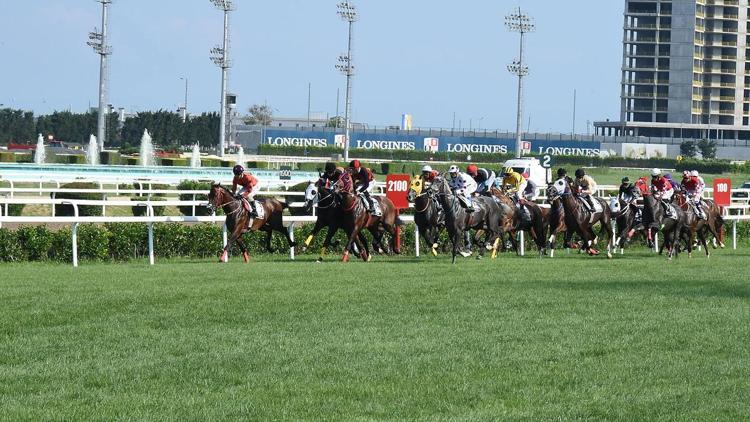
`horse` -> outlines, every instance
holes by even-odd
[[[420,233],[431,249],[431,253],[436,256],[440,234],[445,227],[445,220],[434,192],[425,182],[421,176],[415,176],[411,181],[409,190],[407,194],[407,199],[414,204],[414,220]]]
[[[570,249],[573,231],[568,229],[565,219],[565,211],[560,197],[550,190],[555,188],[549,183],[547,190],[547,203],[551,206],[546,214],[546,221],[548,228],[548,248],[550,252],[550,257],[554,257],[557,234],[561,232],[565,234],[563,244],[566,249]],[[543,215],[545,214],[543,209]]]
[[[615,252],[619,246],[621,253],[624,253],[624,248],[626,244],[630,242],[636,233],[641,232],[647,237],[642,220],[642,206],[637,206],[637,200],[641,197],[640,192],[634,185],[625,192],[625,194],[611,200],[610,208],[615,218],[617,231],[614,242]]]
[[[694,229],[699,238],[702,236],[707,239],[709,232],[713,237],[712,245],[715,250],[718,244],[721,248],[725,247],[723,240],[723,228],[724,222],[721,209],[712,199],[703,199],[701,205],[705,219],[697,219]],[[676,192],[672,201],[679,205],[685,211],[695,213],[695,205],[690,202],[685,192]]]
[[[485,248],[492,251],[492,259],[496,258],[498,246],[504,233],[500,225],[501,213],[500,205],[493,199],[489,197],[479,197],[474,199],[475,212],[469,213],[460,205],[460,201],[452,192],[445,178],[440,177],[435,179],[433,185],[436,189],[436,195],[445,215],[446,226],[452,242],[452,263],[456,263],[457,254],[467,257],[471,255],[471,251],[459,251],[463,244],[464,234],[470,229],[485,230]],[[484,249],[480,248],[478,259],[482,258]]]
[[[317,261],[322,262],[327,251],[331,245],[331,241],[336,232],[341,228],[340,225],[342,217],[338,208],[337,196],[333,189],[321,186],[318,186],[314,183],[310,183],[306,189],[305,194],[305,212],[310,215],[315,207],[317,219],[312,231],[304,242],[303,251],[306,251],[316,235],[325,227],[328,228],[324,242],[321,248],[320,255]]]
[[[710,205],[714,205],[713,200],[709,206],[702,204],[703,211],[705,218],[698,218],[698,211],[684,192],[676,192],[673,198],[673,204],[677,205],[685,212],[686,218],[686,243],[694,244],[694,237],[697,237],[699,243],[705,249],[706,257],[710,257],[710,252],[708,248],[706,239],[709,232],[713,234],[714,239],[719,239],[711,224],[717,224],[717,216],[723,225],[723,220],[717,212],[711,210]]]
[[[612,215],[608,205],[602,198],[591,198],[601,206],[601,211],[590,211],[583,203],[583,198],[574,198],[570,185],[566,179],[560,179],[551,185],[547,191],[550,199],[554,200],[558,198],[561,200],[565,215],[565,222],[569,230],[574,230],[583,240],[583,250],[592,255],[597,255],[598,251],[594,247],[597,237],[593,231],[593,227],[597,222],[601,224],[600,234],[607,233],[607,257],[612,259],[612,255],[614,236],[612,226]]]
[[[517,244],[516,233],[519,231],[527,231],[534,241],[538,249],[540,258],[546,253],[545,226],[545,221],[543,212],[536,202],[524,201],[524,206],[529,210],[530,216],[529,222],[522,217],[523,210],[517,206],[509,193],[500,190],[496,188],[492,188],[491,193],[500,202],[501,206],[505,206],[510,212],[506,214],[509,218],[505,219],[504,227],[506,232],[510,233],[511,242],[517,254],[521,254]]]
[[[401,254],[397,245],[396,226],[403,224],[397,215],[397,211],[392,201],[385,197],[373,197],[379,204],[382,216],[371,215],[368,211],[363,198],[348,191],[339,191],[340,200],[338,208],[342,214],[341,226],[349,236],[342,260],[349,263],[349,256],[355,245],[360,246],[360,258],[367,263],[371,258],[366,240],[362,235],[361,231],[366,228],[373,233],[373,247],[380,246],[385,231],[391,235],[391,250],[396,254]]]
[[[290,247],[296,246],[296,242],[292,240],[287,229],[283,225],[283,210],[289,206],[275,199],[267,198],[259,199],[258,202],[262,211],[262,217],[252,218],[243,205],[241,199],[236,198],[230,190],[219,183],[213,183],[208,196],[208,207],[213,213],[221,207],[226,215],[225,225],[230,234],[227,243],[223,249],[220,258],[220,262],[228,262],[229,250],[235,241],[240,247],[245,263],[249,262],[249,254],[242,238],[242,234],[252,231],[263,231],[267,233],[266,242],[266,249],[270,252],[274,252],[271,243],[273,230],[283,233]]]
[[[643,223],[647,230],[647,234],[650,246],[653,242],[653,236],[655,232],[661,230],[664,236],[663,248],[668,249],[668,259],[670,260],[679,255],[679,241],[683,234],[683,230],[686,223],[686,216],[684,211],[679,207],[673,207],[675,214],[673,218],[666,218],[664,208],[653,193],[647,192],[643,197],[644,208],[643,213]],[[688,241],[687,248],[690,255],[692,252],[692,242]]]

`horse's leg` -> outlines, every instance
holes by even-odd
[[[266,232],[266,240],[265,242],[267,251],[270,253],[274,253],[275,251],[272,247],[272,235],[273,231],[270,227],[266,227],[260,230]]]
[[[313,229],[310,234],[306,239],[303,246],[302,251],[305,252],[314,239],[314,238],[325,225],[322,220],[318,219]]]
[[[327,250],[330,246],[332,239],[338,229],[332,225],[329,225],[323,244],[321,248],[319,257],[316,262],[322,262],[326,254]]]
[[[611,259],[612,257],[613,250],[615,250],[614,241],[614,231],[612,226],[612,222],[611,218],[605,218],[601,223],[602,227],[600,233],[603,234],[606,232],[607,236],[607,257]]]
[[[243,239],[242,235],[241,235],[237,238],[237,242],[241,250],[244,262],[249,264],[250,258],[250,257],[246,246]]]
[[[234,242],[235,242],[240,238],[242,234],[243,228],[247,222],[241,222],[244,224],[237,224],[228,239],[226,244],[221,253],[220,258],[220,262],[228,263],[229,259],[229,251]]]
[[[360,253],[360,257],[366,262],[371,260],[371,256],[369,244],[368,240],[361,229],[355,241],[355,245],[359,248]],[[373,252],[374,250],[374,244],[373,246]]]

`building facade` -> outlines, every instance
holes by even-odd
[[[620,122],[596,122],[597,133],[609,135],[625,135],[734,138],[750,138],[750,55],[748,37],[748,0],[625,0]]]

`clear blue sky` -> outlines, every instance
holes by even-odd
[[[412,113],[416,127],[451,127],[454,111],[464,127],[480,125],[484,128],[515,129],[516,80],[505,68],[517,55],[517,35],[506,31],[503,17],[519,5],[535,18],[538,30],[528,37],[527,49],[531,75],[527,80],[526,117],[530,115],[532,131],[570,132],[572,124],[572,100],[574,87],[578,91],[577,132],[586,133],[586,120],[618,119],[623,2],[619,0],[527,1],[470,0],[361,0],[356,2],[361,16],[355,27],[354,119],[376,125],[398,124],[402,112]],[[346,50],[346,25],[336,14],[336,0],[235,0],[239,7],[232,15],[232,60],[229,85],[243,110],[253,104],[266,102],[284,116],[306,116],[308,83],[312,83],[312,110],[336,114],[336,88],[341,88],[342,115],[345,80],[334,68],[337,56]],[[175,109],[182,103],[184,88],[181,76],[189,77],[189,108],[191,112],[218,110],[220,73],[208,58],[208,50],[221,41],[222,14],[206,0],[115,0],[110,9],[111,63],[110,104],[130,110]],[[98,58],[86,44],[88,32],[100,26],[100,4],[92,0],[0,0],[0,104],[42,113],[65,109],[83,111],[97,102]]]

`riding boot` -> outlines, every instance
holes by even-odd
[[[595,209],[592,197],[590,195],[586,195],[584,198],[585,202],[586,202],[590,212],[595,212]]]
[[[372,199],[367,191],[363,192],[363,195],[368,204],[368,211],[371,215],[375,215],[377,213],[376,212],[373,199]]]
[[[251,211],[250,212],[250,216],[251,218],[255,218],[258,216],[256,206],[255,201],[250,201],[246,199],[246,201],[248,201],[249,202]]]

